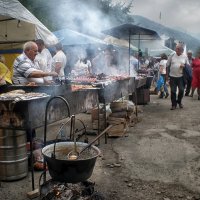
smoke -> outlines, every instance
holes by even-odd
[[[75,1],[66,1],[68,2],[57,7],[55,12],[58,17],[58,19],[61,19],[63,24],[62,25],[63,27],[67,27],[78,31],[81,32],[87,33],[92,35],[93,34],[97,35],[97,34],[101,33],[101,31],[105,29],[111,25],[109,18],[104,15],[99,8],[96,8],[95,5],[90,5],[87,3],[83,3],[86,1],[76,1],[76,3],[73,2]]]
[[[86,34],[90,35],[94,35],[95,37],[99,37],[103,36],[102,31],[114,26],[115,22],[112,17],[112,22],[110,16],[105,14],[94,2],[99,2],[97,1],[93,1],[89,4],[87,0],[79,0],[75,1],[69,0],[61,4],[56,7],[54,11],[55,15],[58,19],[58,23],[61,23],[61,28],[68,28]],[[129,74],[129,56],[125,56],[120,50],[113,49],[108,55],[105,47],[100,51],[94,52],[95,56],[90,59],[95,69],[93,72],[97,74],[104,73],[108,75],[112,75]],[[87,53],[81,48],[74,48],[70,47],[70,48],[66,50],[67,53],[69,69],[72,70],[77,60],[81,57],[87,57]],[[126,55],[128,55],[128,49],[126,49]]]

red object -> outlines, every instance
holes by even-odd
[[[193,71],[192,78],[192,88],[200,88],[200,60],[199,58],[195,58],[192,62]]]

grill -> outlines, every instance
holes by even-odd
[[[27,100],[20,99],[20,100],[16,102],[12,100],[0,100],[0,123],[1,121],[0,129],[15,130],[25,130],[30,136],[30,141],[32,141],[32,134],[36,128],[44,126],[45,116],[45,106],[50,98],[50,97],[59,96],[59,95],[65,98],[69,103],[70,108],[70,112],[74,114],[86,111],[87,109],[97,105],[98,101],[98,95],[97,90],[93,90],[71,91],[69,85],[56,85],[54,86],[8,86],[2,88],[2,92],[6,92],[11,91],[17,89],[22,89],[26,92],[39,92],[48,94],[49,96],[42,98],[35,98]],[[47,116],[48,118],[48,122],[51,123],[58,121],[65,118],[69,115],[68,111],[64,109],[63,103],[58,100],[51,103],[49,111]],[[32,188],[34,191],[34,178],[33,163],[32,166]],[[32,142],[30,142],[31,156],[32,159]],[[54,112],[51,111],[54,110]]]
[[[112,81],[108,84],[98,85],[98,89],[88,89],[75,91],[71,91],[71,87],[67,84],[46,86],[6,86],[2,88],[2,92],[6,92],[11,91],[17,89],[22,89],[26,92],[30,92],[45,93],[49,95],[49,96],[37,98],[26,100],[21,99],[13,103],[13,100],[0,100],[0,121],[1,123],[0,128],[2,129],[15,130],[24,130],[30,133],[31,137],[34,129],[39,127],[44,126],[45,114],[45,106],[50,98],[57,96],[62,96],[68,101],[70,109],[70,114],[75,114],[86,111],[90,108],[97,106],[99,102],[104,104],[109,103],[120,98],[120,97],[129,95],[130,93],[134,93],[136,89],[142,86],[147,82],[145,78],[142,79],[128,78],[122,80]],[[63,107],[62,103],[55,100],[55,101],[51,103],[47,117],[48,117],[48,122],[52,123],[60,120],[66,118],[66,114],[69,114]],[[33,166],[32,168],[32,187],[34,191],[34,179]],[[32,143],[30,148],[32,149]]]
[[[93,90],[87,90],[71,91],[71,87],[67,84],[62,84],[64,85],[41,86],[8,86],[3,88],[2,92],[6,92],[11,91],[17,89],[22,89],[26,92],[31,92],[44,93],[48,94],[51,97],[57,96],[61,96],[65,98],[69,103],[70,109],[72,114],[76,114],[78,113],[87,111],[90,108],[97,105],[98,103],[98,94],[97,90],[91,89]],[[34,107],[33,105],[34,103],[36,107],[40,105],[42,106],[38,109],[40,112],[40,116],[36,116],[40,118],[39,119],[36,124],[33,122],[34,118],[30,120],[35,124],[31,125],[34,127],[38,127],[38,125],[44,125],[44,118],[45,106],[49,98],[47,98],[42,101],[37,101],[37,103],[35,103],[35,99],[29,101],[23,102],[21,101],[17,104],[22,103],[28,105],[28,107]],[[54,103],[50,106],[52,106],[51,111],[52,109],[56,110],[57,116],[48,116],[51,118],[51,122],[53,122],[62,119],[64,114],[63,112],[62,105],[58,106],[60,102],[54,101]],[[24,108],[20,107],[22,112],[26,112]],[[34,111],[32,110],[29,111],[29,116],[34,114],[30,112]],[[0,101],[0,105],[1,104],[5,102]],[[18,107],[20,106],[16,104],[16,106]]]

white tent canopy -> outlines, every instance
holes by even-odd
[[[48,30],[44,25],[17,0],[0,0],[0,50],[3,49],[12,49],[20,47],[25,41],[37,39],[43,39],[46,45],[49,46],[56,44],[58,41],[55,35]]]
[[[108,44],[116,45],[120,47],[122,47],[129,48],[129,43],[128,41],[123,39],[119,39],[115,37],[111,36],[107,36],[104,38],[104,42],[106,42]],[[131,44],[130,43],[130,47],[132,50],[138,51],[138,48]]]
[[[159,56],[163,53],[165,53],[167,55],[171,54],[173,51],[173,50],[169,48],[164,45],[164,40],[141,40],[140,43],[140,49],[144,52],[148,53],[149,56]],[[132,41],[132,44],[137,45],[137,41]]]

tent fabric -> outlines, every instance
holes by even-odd
[[[173,50],[169,48],[164,45],[164,40],[142,40],[140,43],[140,49],[141,49],[146,52],[147,52],[149,56],[159,56],[163,53],[165,53],[167,55],[172,54],[170,53],[174,52]],[[136,41],[133,41],[134,45],[136,45]]]
[[[67,28],[63,29],[53,32],[61,43],[64,45],[70,46],[71,45],[78,45],[95,44],[106,44],[103,40],[87,35],[84,34],[70,29]]]
[[[105,34],[111,35],[115,37],[125,39],[130,42],[130,44],[138,47],[138,49],[140,49],[144,51],[148,50],[148,55],[151,56],[158,56],[163,53],[169,54],[174,51],[168,48],[164,45],[164,41],[160,35],[155,31],[151,29],[144,28],[143,26],[132,24],[123,24],[103,31],[101,31]]]
[[[129,48],[129,42],[127,40],[121,39],[116,38],[111,36],[108,36],[104,38],[104,42],[105,42],[109,44],[116,45],[120,47],[124,47]],[[131,44],[130,43],[130,48],[133,50],[138,51],[138,48]]]
[[[25,42],[25,41],[37,39],[43,39],[46,45],[48,46],[55,45],[58,41],[58,40],[55,35],[46,28],[42,23],[17,0],[0,0],[0,27],[1,25],[0,34],[0,49],[3,49],[8,48],[6,49],[16,48],[20,46],[20,44]]]
[[[116,26],[112,28],[102,31],[105,34],[110,35],[114,37],[125,39],[129,39],[129,36],[133,36],[140,35],[141,37],[140,39],[146,39],[142,37],[144,36],[153,36],[154,39],[160,39],[160,38],[156,31],[142,27],[138,25],[130,24],[121,24],[123,25]]]
[[[111,36],[108,36],[106,37],[102,40],[98,38],[81,33],[74,30],[68,29],[70,28],[67,28],[63,29],[53,32],[61,43],[65,46],[79,45],[98,44],[108,45],[110,44],[114,46],[129,48],[129,44],[128,41],[121,39],[116,38]],[[137,52],[137,48],[131,44],[131,49],[136,50]]]

